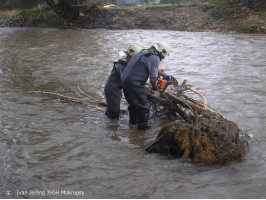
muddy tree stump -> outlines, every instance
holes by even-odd
[[[150,153],[170,154],[178,157],[179,158],[185,158],[190,160],[200,166],[202,165],[227,163],[230,161],[243,159],[245,153],[248,149],[248,144],[246,135],[244,135],[235,123],[224,118],[221,114],[200,102],[184,95],[180,96],[165,93],[158,95],[153,94],[149,91],[147,91],[148,98],[151,104],[152,109],[160,107],[163,107],[162,111],[167,112],[167,116],[172,115],[176,115],[176,120],[162,127],[158,134],[158,135],[154,142],[149,145],[145,150]],[[161,112],[157,110],[156,113]]]

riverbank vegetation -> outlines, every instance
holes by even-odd
[[[98,4],[91,9],[90,12],[77,12],[76,16],[74,20],[68,20],[69,17],[56,14],[48,5],[45,0],[24,0],[22,4],[22,0],[4,0],[0,2],[0,26],[29,26],[54,27],[63,26],[91,28],[126,29],[164,29],[186,31],[207,31],[230,32],[255,33],[266,33],[266,3],[262,0],[182,0],[162,0],[165,4],[160,4],[156,3],[140,6],[120,6],[116,5],[117,0],[98,0]],[[112,3],[117,6],[106,8],[104,5]],[[152,0],[146,0],[147,3]]]

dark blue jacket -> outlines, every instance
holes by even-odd
[[[133,104],[135,107],[143,109],[148,109],[149,107],[149,103],[147,99],[147,96],[145,92],[145,86],[144,86],[147,81],[149,77],[149,66],[147,66],[141,61],[141,57],[143,56],[147,56],[148,57],[153,54],[146,52],[140,52],[132,57],[127,66],[122,76],[122,85],[124,93],[126,99],[129,104]]]

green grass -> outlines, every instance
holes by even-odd
[[[23,17],[26,18],[24,17],[31,18],[37,18],[40,14],[40,9],[38,8],[33,8],[31,9],[20,9],[8,10],[0,11],[0,16],[1,16],[8,20],[11,19],[18,19]]]
[[[249,21],[234,21],[232,20],[227,22],[227,29],[231,31],[234,31],[244,33],[249,33],[256,32],[256,31],[258,27],[264,25],[261,23],[256,23]]]
[[[15,19],[18,15],[19,17],[19,15],[22,11],[21,9],[17,9],[15,10],[1,10],[0,12],[0,16],[6,19]]]

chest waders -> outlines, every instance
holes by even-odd
[[[129,105],[128,109],[129,111],[130,124],[137,124],[138,122],[138,128],[141,129],[148,127],[149,111],[149,103],[147,99],[147,96],[145,92],[145,86],[144,86],[147,81],[149,77],[149,74],[148,67],[139,59],[143,56],[150,56],[151,54],[147,52],[143,53],[144,52],[136,54],[132,57],[125,70],[122,77],[122,85],[125,97]]]
[[[105,114],[110,118],[113,119],[117,119],[119,118],[120,108],[120,103],[122,96],[122,84],[121,80],[122,74],[124,71],[126,67],[127,63],[125,60],[118,60],[118,62],[115,62],[113,68],[107,81],[105,85],[104,90],[105,95],[107,104],[107,109]]]

